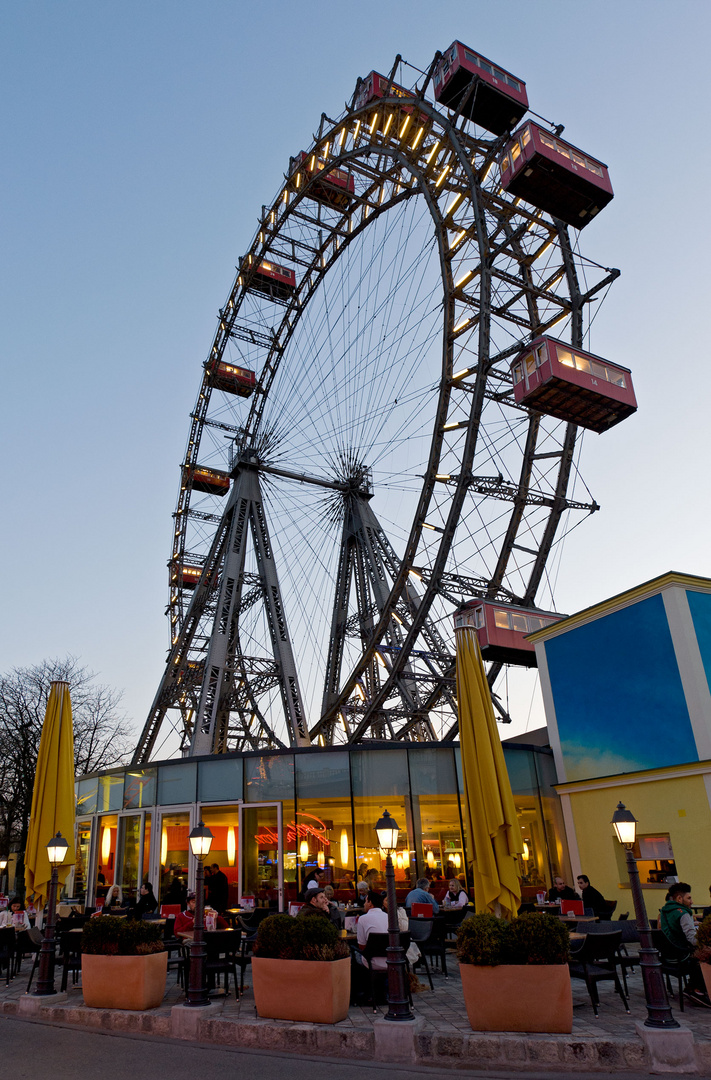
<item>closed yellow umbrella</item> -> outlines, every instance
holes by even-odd
[[[524,850],[512,793],[476,633],[470,628],[456,629],[456,678],[463,779],[465,817],[474,851],[474,892],[477,911],[489,910],[505,918],[514,917],[521,902],[521,889],[516,856]]]
[[[36,894],[38,909],[47,901],[51,871],[46,845],[59,832],[67,839],[69,846],[66,858],[58,870],[59,882],[63,885],[75,860],[74,833],[75,806],[74,787],[74,753],[72,712],[68,682],[56,681],[51,684],[38,754],[25,858],[25,881],[27,892]]]

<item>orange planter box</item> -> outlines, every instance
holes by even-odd
[[[472,1029],[476,1031],[526,1032],[541,1033],[571,1033],[573,1017],[572,992],[568,965],[504,965],[489,967],[461,963],[460,971],[467,1015]]]
[[[348,1017],[350,991],[350,957],[332,961],[316,961],[286,960],[253,956],[252,961],[252,981],[257,1012],[260,1017],[326,1024],[336,1023]]]
[[[129,1010],[143,1010],[155,1008],[161,1004],[165,995],[168,953],[164,951],[143,956],[112,956],[93,954],[82,954],[82,989],[85,1003],[88,1007]]]

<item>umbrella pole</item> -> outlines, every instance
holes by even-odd
[[[55,961],[55,935],[56,899],[58,880],[58,871],[57,866],[53,864],[51,874],[48,901],[48,914],[41,947],[37,986],[35,996],[43,996],[55,993],[54,975]]]

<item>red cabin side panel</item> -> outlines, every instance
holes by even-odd
[[[446,106],[454,109],[459,107],[473,79],[476,87],[460,110],[462,114],[495,134],[502,134],[516,125],[528,109],[526,86],[523,81],[461,43],[457,41],[444,53],[435,70],[433,82],[435,99]]]
[[[530,634],[565,617],[559,614],[484,600],[473,600],[462,606],[454,616],[455,630],[467,626],[475,628],[483,659],[529,667],[536,667],[535,647],[525,638]]]

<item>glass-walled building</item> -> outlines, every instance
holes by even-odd
[[[141,882],[150,881],[161,903],[181,903],[194,883],[195,861],[189,854],[189,832],[202,819],[214,835],[208,864],[217,863],[229,881],[229,906],[238,906],[243,897],[285,909],[315,869],[345,897],[362,877],[384,888],[384,864],[373,827],[386,808],[401,829],[394,864],[398,890],[408,890],[420,876],[431,878],[434,895],[453,876],[471,890],[471,848],[461,812],[461,764],[458,744],[384,744],[343,748],[314,748],[172,760],[136,769],[128,768],[82,777],[77,782],[77,862],[69,893],[91,905],[113,884],[120,885],[125,899],[135,900]],[[569,873],[551,752],[547,747],[503,744],[524,842],[521,870],[525,898],[550,884],[555,873]]]

